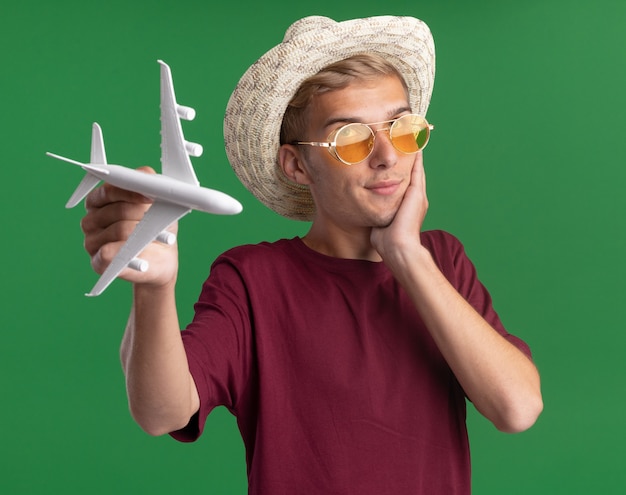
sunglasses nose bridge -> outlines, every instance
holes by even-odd
[[[388,133],[389,135],[391,132],[391,125],[387,125],[374,130],[371,126],[368,126],[372,131],[374,135],[377,135],[379,132],[384,131]]]
[[[372,129],[372,126],[367,126],[371,129],[373,136],[374,143],[371,144],[373,145],[379,138],[379,134],[377,133],[383,132],[386,134],[385,139],[389,141],[389,143],[393,145],[393,140],[391,132],[392,126],[389,124],[386,125],[377,129]]]

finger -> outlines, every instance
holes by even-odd
[[[150,199],[138,193],[122,189],[106,183],[88,194],[85,200],[85,207],[87,211],[94,209],[100,208],[110,203],[121,202],[146,203],[152,202]]]
[[[93,231],[85,231],[84,247],[90,256],[94,256],[97,252],[101,250],[103,246],[113,243],[124,242],[128,239],[137,225],[138,221],[128,220],[120,220],[109,225],[105,228],[94,229]]]
[[[412,171],[412,179],[416,179],[416,182],[422,181],[425,175],[424,171],[423,156],[422,150],[416,153],[414,165]]]
[[[142,219],[145,211],[148,209],[149,205],[137,205],[125,203],[116,203],[91,214],[89,214],[82,219],[81,226],[85,234],[83,245],[90,256],[94,256],[102,247],[108,244],[120,242],[126,242]],[[132,214],[127,214],[119,215],[114,213],[110,214],[104,210],[119,210],[125,208],[136,213]],[[165,230],[177,234],[178,228],[178,224],[177,221]]]
[[[156,242],[152,242],[137,256],[148,261],[150,267],[147,272],[141,272],[128,267],[124,268],[118,275],[118,277],[131,282],[140,283],[153,282],[160,278],[168,278],[175,270],[177,249],[176,244],[172,245],[166,245]],[[113,242],[105,245],[96,253],[91,258],[91,265],[95,272],[99,274],[103,274],[113,260],[118,254],[124,243],[122,242]]]
[[[124,244],[124,242],[118,242],[116,243],[111,243],[101,246],[95,253],[91,254],[91,265],[94,271],[99,274],[103,273]]]
[[[101,275],[107,269],[124,244],[124,242],[117,242],[111,243],[105,245],[91,257],[91,266],[95,272]],[[118,277],[131,281],[135,281],[139,280],[141,276],[140,272],[126,266],[118,275]],[[141,257],[145,253],[141,253],[137,256]]]
[[[423,161],[423,155],[421,150],[416,155],[416,159],[412,170],[411,177],[411,185],[418,190],[423,198],[427,201],[426,190],[426,179],[424,166]]]
[[[119,221],[140,221],[151,205],[148,203],[125,202],[119,201],[118,202],[108,203],[99,208],[90,208],[81,221],[81,228],[85,234],[93,233],[106,228]]]
[[[410,183],[405,193],[401,206],[396,215],[394,222],[397,225],[404,222],[408,225],[416,225],[415,218],[419,218],[419,224],[423,221],[428,205],[428,200],[426,196],[425,179],[422,151],[416,153],[416,156],[411,173]]]
[[[120,201],[127,202],[148,203],[152,201],[150,199],[136,192],[130,191],[113,186],[105,182],[104,184],[87,195],[85,202],[85,206],[87,210],[95,208],[99,208],[107,204]],[[157,174],[151,167],[140,167],[136,170],[151,174]]]
[[[81,225],[85,234],[84,243],[84,247],[89,254],[93,255],[104,245],[110,243],[127,240],[135,229],[142,218],[143,214],[131,218],[124,218],[112,217],[116,220],[105,225],[98,223],[92,223],[94,215],[88,215],[82,220]],[[177,235],[178,227],[178,223],[176,222],[169,226],[166,230]]]

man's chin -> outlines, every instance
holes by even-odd
[[[385,228],[389,226],[394,221],[397,210],[389,213],[385,215],[381,215],[374,219],[372,223],[372,228]]]

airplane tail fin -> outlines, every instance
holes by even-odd
[[[107,164],[102,131],[100,127],[97,123],[94,123],[92,127],[92,138],[91,147],[90,164],[103,165]],[[101,180],[87,171],[87,173],[74,192],[66,204],[66,208],[72,208],[81,202],[89,192],[95,188]]]

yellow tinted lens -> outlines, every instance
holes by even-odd
[[[334,139],[336,143],[335,149],[338,157],[343,161],[350,164],[357,163],[367,158],[372,150],[374,139],[373,133],[369,127],[363,124],[354,123],[356,124],[349,124],[339,129]]]
[[[428,124],[425,119],[417,115],[410,114],[397,119],[393,124],[390,130],[390,138],[395,148],[400,151],[406,153],[414,153],[420,150],[427,144],[429,137],[429,129]]]

